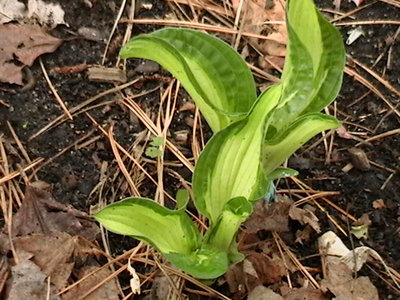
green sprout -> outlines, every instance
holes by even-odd
[[[149,144],[152,146],[147,147],[145,151],[145,155],[151,158],[155,158],[160,157],[164,154],[163,153],[159,148],[163,145],[164,141],[164,138],[162,137],[155,137]]]
[[[194,203],[199,212],[208,218],[209,228],[203,236],[185,211],[188,195],[181,195],[177,210],[168,209],[149,199],[139,198],[128,198],[108,206],[93,216],[108,230],[142,240],[153,246],[178,268],[199,279],[214,279],[226,272],[229,266],[243,259],[236,246],[236,235],[241,224],[251,215],[254,202],[273,193],[273,180],[298,174],[295,170],[280,167],[293,153],[316,134],[339,126],[339,122],[333,117],[319,113],[335,99],[341,87],[345,57],[344,47],[340,33],[318,11],[311,0],[289,0],[286,7],[288,38],[287,53],[281,81],[257,96],[254,79],[245,62],[235,50],[221,40],[195,30],[167,28],[133,38],[119,53],[122,58],[143,58],[156,61],[176,77],[198,106],[214,133],[201,154],[196,164],[192,180]]]

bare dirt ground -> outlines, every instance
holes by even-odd
[[[288,166],[299,170],[300,176],[278,182],[277,198],[296,202],[296,206],[312,211],[318,218],[317,224],[293,218],[285,208],[279,207],[278,220],[272,220],[267,208],[260,207],[253,219],[261,216],[272,224],[286,222],[284,229],[256,226],[239,234],[240,246],[247,260],[209,287],[175,271],[152,250],[132,239],[107,233],[99,229],[88,215],[108,203],[136,194],[151,198],[163,196],[169,206],[178,189],[189,187],[192,168],[201,148],[212,134],[185,92],[170,75],[156,64],[139,60],[119,61],[118,52],[124,41],[131,36],[161,28],[164,24],[202,29],[202,24],[210,25],[207,31],[234,45],[252,66],[259,88],[264,88],[279,77],[285,40],[271,48],[252,36],[282,29],[251,26],[251,22],[276,20],[281,10],[269,15],[258,12],[255,5],[278,5],[274,1],[252,0],[243,8],[248,14],[238,14],[238,1],[163,1],[151,0],[127,1],[119,17],[121,2],[100,0],[46,1],[60,4],[65,13],[65,24],[46,31],[63,42],[54,52],[42,55],[29,67],[25,67],[22,85],[3,82],[0,86],[0,187],[3,233],[0,239],[0,295],[10,299],[44,299],[33,295],[35,290],[49,291],[52,299],[130,299],[134,296],[129,284],[128,256],[140,279],[143,299],[211,299],[276,299],[256,294],[262,286],[286,299],[331,299],[339,294],[346,299],[353,291],[352,285],[364,286],[358,279],[367,278],[372,282],[365,285],[368,291],[363,299],[400,299],[400,267],[400,101],[400,41],[400,2],[396,0],[366,1],[359,5],[345,1],[336,9],[330,0],[317,1],[317,5],[340,30],[345,41],[358,31],[360,36],[346,45],[348,55],[342,91],[335,102],[327,109],[344,124],[341,128],[313,139],[289,160]],[[350,250],[363,245],[377,251],[387,267],[375,259],[345,280],[352,284],[337,291],[338,281],[323,282],[325,266],[318,248],[318,236],[329,231],[335,232]],[[154,136],[161,135],[170,120],[165,134],[183,156],[179,159],[170,149],[165,149],[163,161],[144,155],[148,143]],[[101,78],[94,79],[88,73],[101,66],[113,69],[113,78],[103,72]],[[31,273],[38,274],[31,284],[15,279]],[[379,298],[374,297],[373,286],[378,290]],[[174,113],[169,121],[169,111]],[[175,101],[164,101],[169,97]]]

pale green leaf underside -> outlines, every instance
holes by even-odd
[[[184,253],[188,254],[195,250],[199,245],[200,237],[198,231],[194,226],[189,216],[182,210],[173,211],[166,208],[149,199],[141,198],[128,198],[110,205],[94,215],[93,217],[103,225],[108,230],[119,234],[131,236],[149,243],[164,254],[169,253]]]
[[[231,123],[245,117],[256,99],[256,93],[255,84],[251,72],[244,61],[237,52],[232,49],[229,45],[214,37],[194,30],[184,29],[167,28],[148,34],[135,37],[122,48],[120,54],[121,58],[130,58],[135,57],[151,59],[157,62],[174,75],[181,83],[199,107],[203,115],[214,132],[221,130]]]

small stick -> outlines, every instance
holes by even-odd
[[[359,143],[355,146],[357,147],[363,144],[377,140],[393,135],[400,134],[400,128],[397,128],[377,135],[366,139],[362,142]]]
[[[181,27],[185,27],[205,30],[230,34],[237,34],[240,32],[237,30],[221,26],[217,26],[208,24],[198,23],[188,21],[172,20],[148,19],[142,19],[128,20],[124,19],[120,21],[120,23],[147,24],[152,24],[172,26]],[[272,40],[268,36],[246,32],[242,32],[241,35],[249,37],[252,37],[264,40]],[[269,21],[262,24],[285,24],[285,21]],[[399,23],[400,25],[400,20]]]
[[[63,110],[66,116],[71,120],[73,120],[73,118],[71,114],[61,98],[56,90],[53,85],[48,75],[44,65],[41,59],[39,57],[39,62],[44,76],[48,84],[50,89],[54,95],[57,101]]]
[[[20,175],[22,171],[25,172],[31,169],[41,163],[45,159],[41,158],[37,158],[39,159],[36,159],[22,169],[23,170],[17,171],[11,172],[11,173],[1,178],[0,179],[0,185],[1,185],[10,180]]]

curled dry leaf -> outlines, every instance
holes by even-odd
[[[322,258],[322,263],[325,267],[324,278],[321,282],[321,289],[330,291],[336,296],[336,300],[358,299],[369,300],[379,300],[377,289],[371,282],[368,277],[363,277],[353,278],[354,272],[360,270],[364,263],[371,257],[375,259],[379,259],[383,262],[378,254],[373,250],[367,247],[358,247],[352,251],[348,249],[337,235],[330,231],[320,237],[318,241],[320,253]]]
[[[0,25],[0,82],[23,85],[23,78],[22,69],[26,66],[31,66],[37,57],[45,53],[50,53],[55,51],[62,42],[62,40],[51,36],[38,26],[9,24]]]
[[[289,211],[292,204],[288,202],[281,202],[269,203],[265,201],[261,200],[254,205],[254,211],[250,218],[244,223],[245,231],[248,232],[256,232],[262,230],[281,232],[285,232],[289,231]]]
[[[68,207],[54,200],[49,192],[27,186],[25,196],[21,207],[12,219],[13,233],[16,237],[33,233],[42,233],[47,234],[53,231],[59,231],[66,232],[72,235],[80,235],[92,241],[94,240],[99,232],[99,228],[87,214],[70,207]]]
[[[254,251],[250,251],[246,253],[246,259],[243,261],[231,267],[225,276],[227,280],[231,293],[240,295],[245,293],[245,290],[249,292],[256,288],[257,286],[265,284],[271,284],[280,282],[281,278],[287,274],[287,271],[284,263],[281,258],[277,257],[277,255],[270,256],[263,253],[259,253]]]
[[[373,201],[372,205],[374,209],[382,209],[386,208],[386,205],[383,199],[378,199],[374,201]]]
[[[291,219],[298,221],[303,225],[310,225],[318,234],[320,231],[320,227],[318,222],[318,218],[315,215],[311,210],[307,209],[300,208],[293,205],[292,205],[289,210],[289,215]]]

